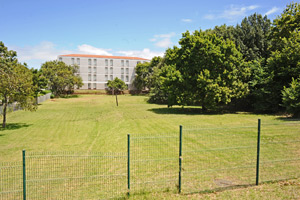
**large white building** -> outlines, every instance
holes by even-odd
[[[117,77],[124,81],[128,86],[129,91],[135,88],[132,84],[135,77],[135,68],[138,63],[142,63],[150,61],[147,59],[136,57],[112,56],[93,55],[77,54],[70,54],[68,55],[62,55],[58,56],[58,60],[62,61],[68,65],[73,65],[77,64],[79,67],[79,73],[82,78],[84,85],[79,89],[103,89],[108,88],[106,84],[108,80],[112,80]]]

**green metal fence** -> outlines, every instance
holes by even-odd
[[[22,162],[6,162],[4,163],[0,163],[0,199],[6,200],[10,200],[21,199],[23,198],[22,171]]]
[[[127,193],[126,182],[126,153],[104,153],[94,152],[90,153],[66,152],[48,152],[40,153],[28,152],[25,157],[26,159],[26,191],[27,199],[104,199],[122,196]]]
[[[247,185],[255,183],[256,175],[257,142],[257,127],[254,123],[253,125],[240,127],[228,127],[216,128],[192,126],[183,126],[182,149],[182,192],[189,193],[203,191],[215,190],[220,188],[237,186],[238,185]]]
[[[178,182],[178,155],[179,137],[178,133],[170,133],[166,134],[162,134],[142,135],[135,134],[130,136],[130,193],[138,193],[146,191],[176,191]]]
[[[198,126],[180,126],[178,132],[163,134],[132,134],[127,136],[127,152],[117,153],[85,152],[44,152],[40,153],[23,151],[22,162],[14,162],[0,163],[0,199],[6,200],[29,199],[96,199],[123,198],[127,195],[146,192],[159,192],[163,191],[189,193],[230,188],[238,186],[252,185],[264,182],[296,178],[300,178],[300,125],[299,121],[269,124],[265,123],[260,124],[260,121],[240,127],[224,126],[220,127]]]
[[[261,145],[260,160],[260,182],[273,181],[283,180],[287,179],[300,178],[300,121],[288,121],[284,123],[270,124],[262,123]]]

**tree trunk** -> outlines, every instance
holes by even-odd
[[[7,102],[7,98],[4,99],[3,110],[3,119],[2,128],[5,128],[6,126],[6,117],[7,107],[8,103]]]
[[[118,102],[117,93],[116,94],[116,104],[118,107]]]

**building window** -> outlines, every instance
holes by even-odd
[[[93,77],[93,81],[97,81],[97,76],[95,74]]]
[[[114,68],[110,67],[110,74],[113,74],[113,69]]]
[[[105,81],[108,81],[108,75],[105,75]]]
[[[126,74],[129,74],[129,68],[126,68]]]
[[[137,64],[142,63],[139,61],[137,61]]]
[[[108,66],[108,60],[106,58],[105,62],[105,66]]]
[[[104,87],[105,85],[105,88],[107,88],[107,84],[105,83]]]
[[[88,73],[89,73],[93,72],[91,71],[91,67],[88,67]]]
[[[88,81],[91,81],[91,74],[89,74],[88,77]]]
[[[73,66],[74,64],[74,60],[76,59],[72,58],[71,57],[71,62]]]
[[[124,68],[121,68],[121,74],[124,74]]]
[[[62,61],[62,57],[59,57],[59,61]]]
[[[93,83],[93,89],[97,89],[96,84],[97,83]]]
[[[129,82],[129,76],[126,76],[126,82]]]
[[[126,66],[129,67],[129,62],[130,61],[126,60]]]
[[[95,73],[97,73],[97,68],[95,66],[93,69],[94,74]]]
[[[88,89],[91,89],[91,83],[88,83]]]
[[[97,59],[94,59],[94,66],[97,66]]]
[[[77,65],[80,65],[80,58],[77,58]]]
[[[105,74],[108,74],[108,67],[105,67]]]
[[[88,59],[88,65],[91,65],[91,61],[92,63],[91,59]]]
[[[121,66],[124,67],[124,60],[121,60]]]
[[[113,60],[110,60],[110,66],[113,66]]]
[[[124,81],[124,75],[121,75],[121,80]]]
[[[110,79],[112,82],[113,78],[113,75],[110,75]]]

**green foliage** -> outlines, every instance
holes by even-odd
[[[157,66],[158,66],[162,59],[161,57],[153,57],[151,61],[152,62],[141,63],[137,64],[136,69],[135,67],[136,76],[134,82],[135,83],[133,83],[137,90],[148,89],[149,89],[152,87],[153,81],[152,83],[153,73],[153,68]]]
[[[262,17],[262,15],[256,13],[244,18],[241,23],[235,26],[236,27],[223,25],[221,26],[217,26],[212,30],[208,31],[216,34],[216,35],[225,39],[229,39],[235,42],[237,48],[243,55],[246,61],[260,60],[262,58],[267,58],[270,53],[269,46],[270,48],[270,43],[269,36],[271,28],[271,23],[267,16]]]
[[[40,70],[36,69],[31,69],[33,77],[34,92],[36,97],[41,93],[44,91],[41,89],[45,89],[47,87],[48,81],[45,76],[43,76],[42,72]]]
[[[57,61],[50,61],[46,62],[42,65],[41,70],[42,74],[46,77],[48,81],[48,85],[55,96],[61,96],[65,94],[71,94],[75,91],[73,90],[79,88],[83,85],[81,77],[77,74],[78,72],[79,67],[77,65],[71,66],[73,65],[67,65],[63,62]]]
[[[114,81],[108,80],[107,85],[110,91],[112,91],[114,93],[119,93],[119,92],[124,90],[128,88],[127,87],[124,81],[123,81],[117,77],[113,80]]]
[[[273,24],[271,37],[273,41],[273,47],[277,48],[277,49],[284,44],[281,44],[280,40],[284,38],[290,38],[294,31],[295,32],[299,32],[300,18],[300,4],[298,3],[292,3],[288,5],[287,5],[286,9],[283,12],[283,13],[274,20]]]
[[[34,96],[33,77],[31,71],[24,65],[19,63],[16,57],[17,55],[15,51],[8,51],[7,47],[5,47],[3,42],[0,42],[0,99],[2,103],[3,107],[3,123],[2,125],[5,129],[6,123],[6,110],[9,103],[17,102],[20,106],[26,110],[30,110],[32,111],[36,109],[35,101],[33,97]]]
[[[293,114],[294,117],[300,117],[300,78],[296,79],[292,78],[292,82],[290,83],[290,87],[284,87],[284,89],[282,91],[282,98],[283,106],[286,108],[287,112]]]
[[[235,44],[231,40],[226,40],[211,33],[199,31],[195,31],[192,35],[188,32],[184,33],[182,39],[179,40],[180,48],[176,47],[167,50],[161,69],[157,73],[156,83],[154,91],[160,91],[160,94],[152,94],[150,101],[156,99],[160,95],[168,99],[168,105],[200,105],[205,109],[207,108],[214,109],[221,105],[230,103],[232,98],[239,98],[244,96],[248,91],[247,84],[243,82],[249,75],[250,71],[248,66],[242,58],[242,54],[235,48]]]

